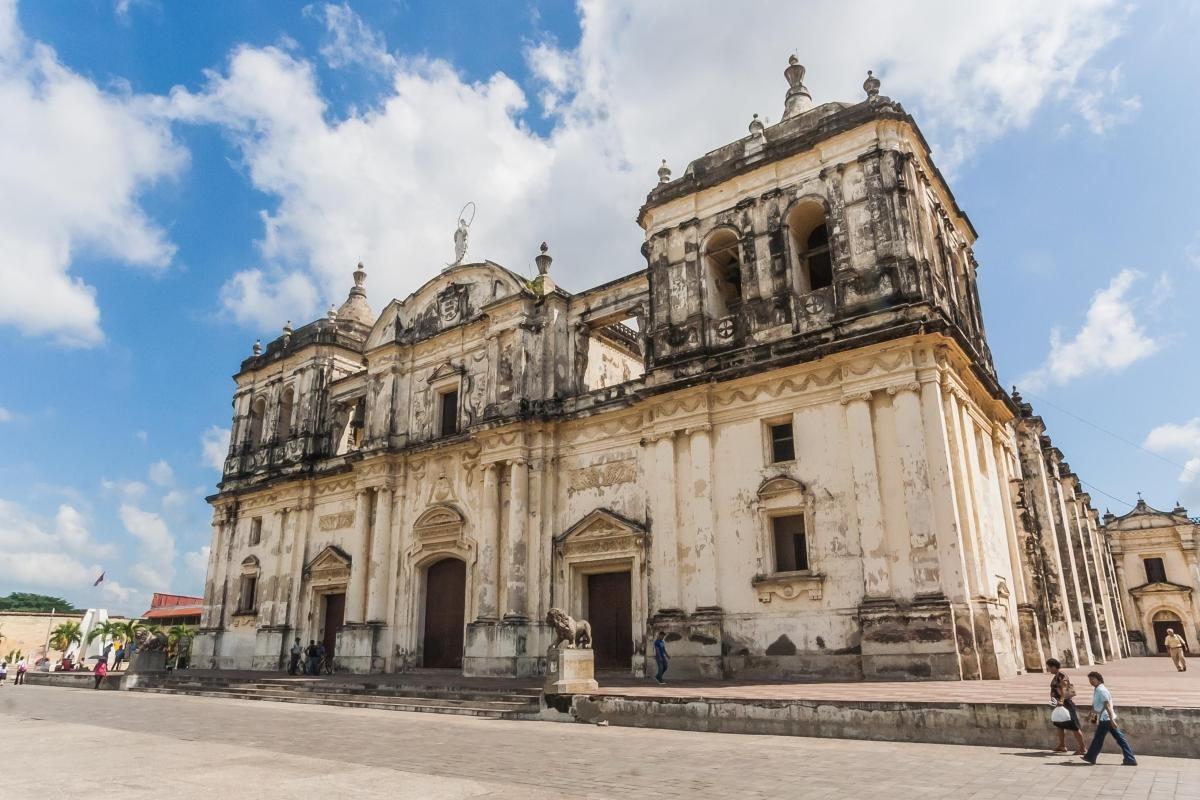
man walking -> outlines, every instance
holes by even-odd
[[[1053,723],[1058,730],[1058,742],[1054,753],[1066,753],[1066,732],[1071,731],[1076,743],[1075,755],[1082,756],[1086,754],[1080,721],[1074,699],[1076,692],[1067,674],[1061,670],[1061,662],[1052,658],[1046,661],[1046,668],[1053,676],[1050,688],[1052,706],[1061,706],[1070,714],[1069,721]]]
[[[304,650],[299,637],[296,637],[293,645],[290,650],[290,660],[288,670],[288,674],[293,676],[297,675],[299,662]]]
[[[1104,742],[1105,736],[1111,733],[1123,753],[1122,766],[1137,766],[1136,758],[1127,739],[1118,726],[1117,717],[1110,692],[1103,682],[1103,677],[1099,672],[1093,671],[1088,674],[1089,681],[1093,688],[1093,709],[1092,720],[1098,724],[1090,746],[1082,759],[1089,764],[1095,764]]]
[[[654,653],[657,669],[655,679],[660,684],[665,684],[664,675],[668,667],[669,656],[666,650],[665,643],[665,632],[660,630],[657,634],[654,643]]]
[[[1168,649],[1169,655],[1177,670],[1181,672],[1187,670],[1186,655],[1188,648],[1186,641],[1183,637],[1177,634],[1169,627],[1164,638],[1164,643]]]

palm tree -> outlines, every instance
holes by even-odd
[[[52,631],[50,639],[50,646],[65,654],[73,644],[82,643],[82,635],[81,624],[77,621],[69,620],[62,623]],[[93,638],[89,635],[89,641]]]
[[[89,643],[99,638],[103,646],[105,641],[116,637],[120,632],[120,623],[110,620],[106,620],[95,625],[89,630],[87,638]]]
[[[127,654],[136,642],[136,636],[138,631],[146,626],[144,621],[131,619],[114,623],[113,635],[126,643]]]
[[[174,654],[174,669],[178,670],[181,657],[184,651],[190,649],[190,642],[194,635],[194,629],[189,626],[182,624],[176,624],[167,631],[168,643],[172,647]]]

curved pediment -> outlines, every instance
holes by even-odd
[[[763,498],[772,497],[793,492],[803,495],[805,490],[803,484],[796,480],[785,476],[778,476],[767,480],[761,485],[757,492],[758,497]]]
[[[454,507],[447,505],[439,505],[428,509],[413,523],[414,530],[425,530],[450,527],[457,528],[461,527],[465,521],[462,515]]]
[[[498,301],[527,291],[527,281],[519,275],[493,262],[480,262],[448,268],[428,281],[403,301],[391,301],[378,318],[367,341],[367,349],[394,341],[418,341],[477,318],[484,308]]]

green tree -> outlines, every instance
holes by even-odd
[[[107,640],[115,638],[120,635],[121,631],[120,623],[113,620],[106,620],[95,625],[89,630],[87,638],[89,643],[99,638],[102,644]]]
[[[130,646],[136,642],[137,632],[148,626],[142,620],[130,619],[128,620],[119,620],[114,622],[113,634],[115,638],[122,640],[126,645],[128,654]]]
[[[0,611],[45,612],[56,611],[60,613],[82,613],[68,601],[60,597],[20,592],[13,592],[5,597],[0,597]]]
[[[183,624],[175,624],[167,631],[168,643],[174,655],[174,669],[178,670],[181,657],[190,651],[190,643],[195,634],[194,628]]]
[[[77,621],[69,620],[61,623],[51,632],[50,643],[52,648],[64,653],[74,644],[82,642],[82,635],[81,624]]]

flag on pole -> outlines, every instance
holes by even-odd
[[[95,581],[93,585],[94,587],[99,585],[103,581],[105,576],[105,572],[102,572],[98,578]]]

